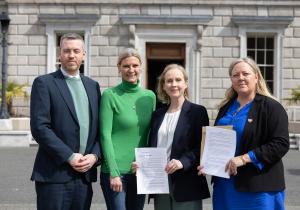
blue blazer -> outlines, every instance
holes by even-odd
[[[30,122],[32,135],[39,145],[32,173],[31,179],[39,182],[58,183],[63,183],[68,181],[81,174],[72,169],[67,160],[72,154],[78,152],[80,145],[79,124],[76,113],[71,94],[61,70],[49,74],[37,77],[33,83],[31,95],[30,112]],[[96,154],[100,159],[99,128],[99,107],[101,95],[98,83],[87,77],[80,75],[88,97],[90,108],[90,128],[85,154]],[[84,173],[85,180],[89,182],[97,180],[97,172],[95,164],[88,172]]]
[[[197,176],[197,166],[199,165],[200,157],[200,150],[202,134],[202,127],[209,125],[208,115],[206,110],[203,106],[195,104],[185,100],[178,121],[175,131],[171,151],[170,159],[178,159],[183,165],[183,169],[178,170],[170,175],[171,183],[171,187],[170,191],[172,192],[174,197],[177,202],[182,202],[186,201],[199,200],[210,197],[209,191],[206,179],[204,176]],[[153,147],[157,147],[158,132],[168,108],[169,107],[164,107],[159,109],[153,113],[149,138],[149,146]]]

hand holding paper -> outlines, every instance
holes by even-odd
[[[167,163],[167,155],[166,148],[136,148],[135,150],[136,162],[138,166],[136,173],[137,177],[137,194],[152,194],[165,193],[169,193],[168,175],[165,170]]]
[[[202,171],[206,174],[227,178],[229,178],[228,172],[225,172],[225,167],[229,160],[234,157],[236,146],[236,131],[221,128],[208,126],[206,129],[206,133],[204,149],[201,160],[201,164],[203,167]]]

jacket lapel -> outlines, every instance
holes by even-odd
[[[72,97],[66,82],[64,77],[60,69],[56,71],[54,75],[54,80],[63,98],[69,109],[72,116],[78,125],[79,125],[78,119],[76,113],[75,108]]]
[[[180,144],[179,139],[180,139],[182,134],[186,132],[183,131],[186,131],[188,128],[189,124],[189,120],[188,113],[190,109],[191,104],[189,101],[185,100],[183,104],[175,130],[173,140],[172,146],[172,150],[170,151],[174,151],[173,147],[176,147],[176,144]],[[172,153],[171,156],[172,158]]]
[[[154,134],[153,137],[154,137],[152,141],[151,140],[151,145],[149,146],[153,147],[157,147],[158,135],[158,131],[163,121],[165,115],[168,108],[169,107],[165,107],[163,108],[156,113],[155,114],[153,121],[154,122],[153,127],[152,133]]]
[[[256,94],[255,98],[254,98],[252,106],[249,111],[247,117],[245,124],[244,130],[241,138],[240,147],[240,152],[245,152],[247,147],[248,149],[252,142],[247,141],[252,138],[250,138],[250,135],[254,132],[251,132],[251,130],[256,129],[258,116],[257,118],[259,108],[259,104],[261,104],[262,97],[260,94]]]
[[[90,82],[88,82],[87,78],[81,75],[81,79],[86,90],[87,98],[88,96],[89,106],[91,111],[91,115],[90,117],[96,116],[98,114],[97,111],[97,106],[99,106],[99,104],[95,104],[95,99],[97,99],[98,98],[97,93],[94,86],[92,86]],[[92,117],[91,120],[89,121],[92,121]]]

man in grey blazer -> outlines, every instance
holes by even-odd
[[[35,186],[37,197],[37,209],[42,210],[86,210],[90,209],[91,202],[93,193],[91,183],[97,180],[97,166],[100,162],[99,129],[99,106],[101,95],[98,83],[84,76],[79,74],[79,68],[85,56],[84,43],[83,39],[78,35],[73,33],[69,33],[62,36],[60,44],[60,53],[59,58],[61,62],[61,68],[55,72],[38,77],[34,80],[32,88],[30,110],[31,120],[30,120],[32,135],[39,145],[32,173],[31,180],[35,181]]]

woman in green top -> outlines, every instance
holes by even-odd
[[[101,169],[100,182],[108,210],[142,210],[144,206],[145,195],[137,195],[136,188],[136,177],[131,171],[131,164],[134,159],[134,149],[138,147],[142,147],[146,146],[150,123],[151,115],[155,108],[156,100],[155,94],[152,91],[144,89],[139,86],[139,78],[141,71],[141,60],[140,56],[136,50],[131,48],[126,48],[119,56],[117,66],[123,82],[115,87],[106,89],[102,95],[100,110],[100,122],[101,142],[104,158]]]

